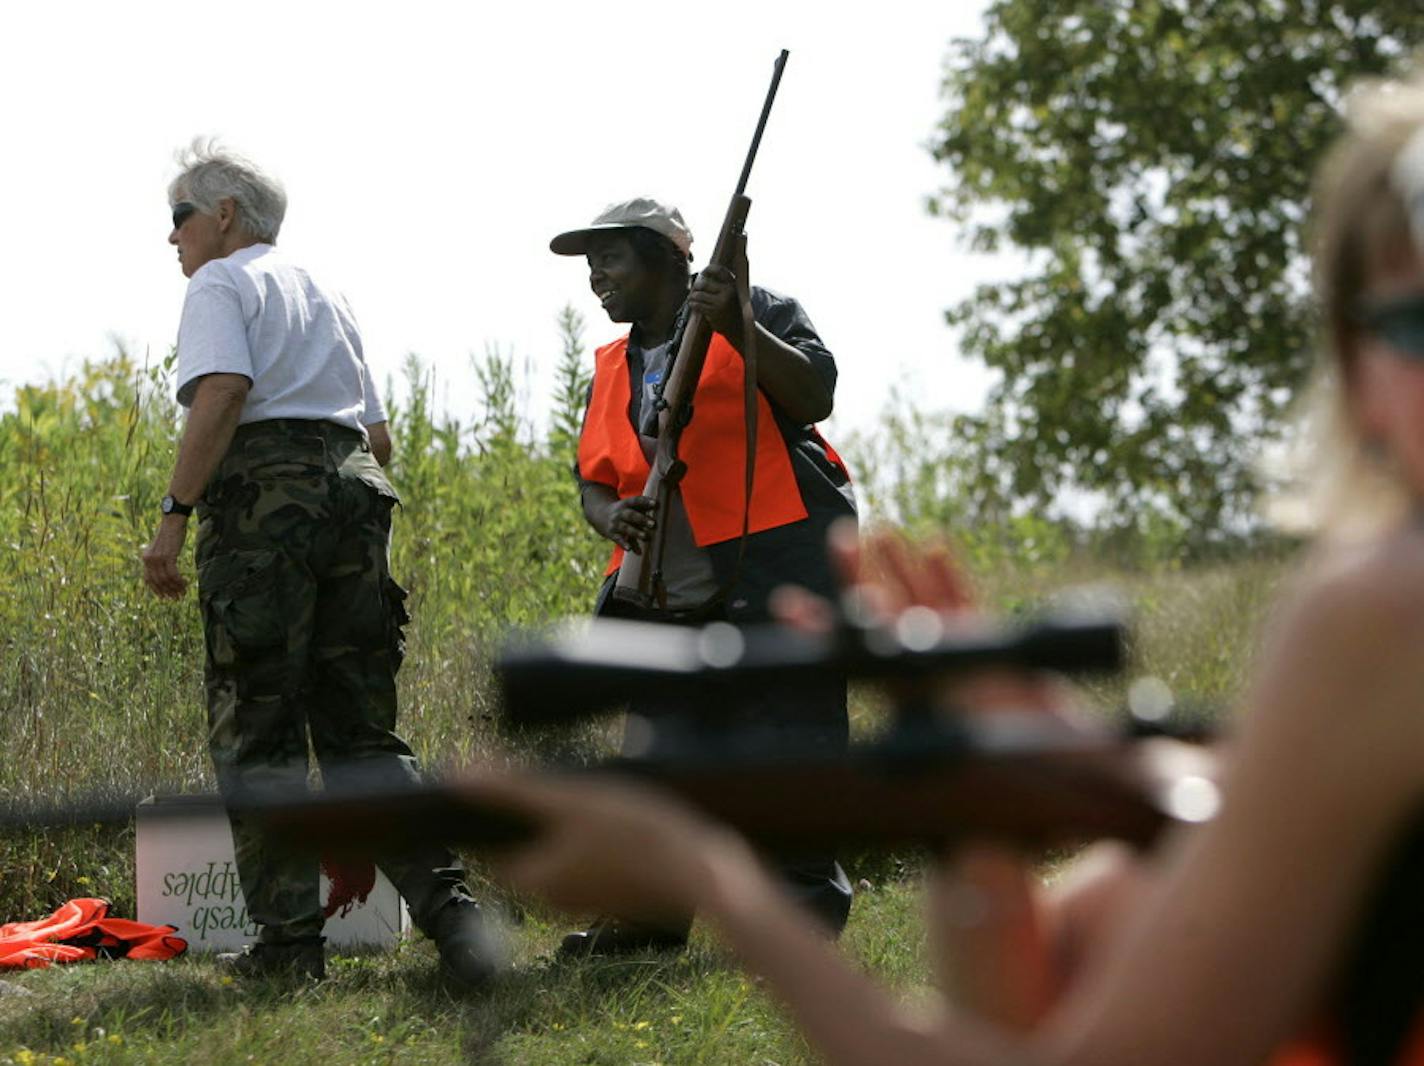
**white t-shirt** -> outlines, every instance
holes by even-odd
[[[387,416],[365,362],[358,327],[344,296],[324,288],[268,244],[257,244],[204,264],[190,279],[181,316],[178,339],[178,403],[190,407],[198,377],[213,373],[243,374],[252,383],[238,423],[284,418],[331,421],[364,432],[363,426],[385,421]]]

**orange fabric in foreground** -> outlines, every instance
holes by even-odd
[[[40,968],[56,963],[93,960],[99,956],[157,960],[170,959],[187,951],[187,941],[175,935],[176,927],[168,925],[159,926],[108,916],[109,901],[95,898],[79,898],[68,901],[46,918],[30,922],[19,922],[0,925],[0,968]]]
[[[1310,1036],[1294,1041],[1279,1051],[1268,1060],[1267,1066],[1345,1066],[1346,1060],[1338,1045],[1338,1039],[1334,1033],[1323,1028]],[[1399,1054],[1394,1060],[1394,1066],[1424,1066],[1424,1016],[1420,1016],[1415,1023]]]

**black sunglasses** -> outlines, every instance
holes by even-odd
[[[172,209],[172,223],[175,230],[180,229],[187,219],[197,212],[198,208],[193,203],[184,201],[174,205]]]
[[[1409,358],[1424,361],[1424,294],[1415,294],[1361,307],[1356,316],[1361,325]]]

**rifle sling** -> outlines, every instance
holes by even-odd
[[[746,450],[744,484],[744,514],[736,561],[725,588],[725,594],[729,594],[739,580],[749,535],[750,513],[754,486],[759,422],[757,369],[758,345],[755,320],[751,297],[745,232],[738,235],[734,268],[742,320],[744,375],[744,421],[746,437]]]
[[[693,606],[669,611],[666,606],[666,593],[659,564],[653,575],[653,596],[658,605],[651,617],[673,618],[679,621],[706,620],[717,606],[726,601],[740,578],[750,531],[750,509],[754,487],[759,418],[757,366],[758,352],[756,325],[751,297],[745,233],[737,238],[736,253],[732,263],[742,320],[744,376],[744,421],[746,436],[743,519],[736,560],[728,577],[707,599]],[[661,523],[653,536],[665,536],[665,523]],[[674,352],[678,351],[680,335],[674,341]],[[661,552],[652,553],[650,545],[650,553],[661,560]],[[664,377],[664,384],[670,372],[670,366]]]

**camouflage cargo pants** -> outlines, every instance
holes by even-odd
[[[327,784],[397,785],[420,779],[414,754],[394,731],[397,707],[396,677],[403,651],[404,591],[391,579],[388,566],[389,518],[397,498],[359,433],[327,422],[275,419],[241,426],[199,504],[195,552],[206,641],[206,679],[210,748],[220,789],[227,797],[267,789],[304,787],[308,772],[308,737]],[[250,917],[261,926],[263,941],[278,942],[320,934],[323,923],[316,856],[273,845],[253,818],[230,816],[238,869]],[[378,863],[411,907],[414,922],[425,930],[441,905],[466,893],[457,861],[443,848],[433,847],[406,854],[379,856]]]

